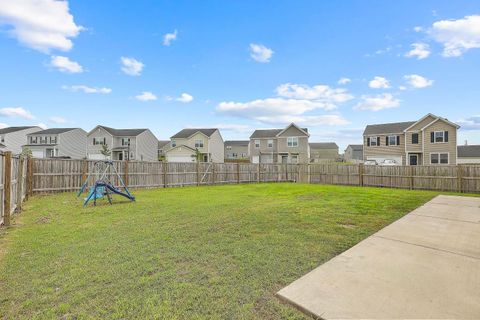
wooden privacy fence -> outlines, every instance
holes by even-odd
[[[0,154],[0,196],[2,203],[0,207],[0,225],[10,225],[12,215],[16,212],[21,211],[23,201],[26,199],[28,192],[28,168],[31,167],[33,159],[29,159],[20,155],[12,156],[11,152],[5,152]]]

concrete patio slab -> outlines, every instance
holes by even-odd
[[[279,297],[293,304],[305,312],[322,319],[480,319],[480,225],[474,215],[480,213],[472,213],[462,208],[466,207],[475,211],[476,202],[480,205],[480,198],[438,197],[317,268],[278,292]],[[461,218],[470,217],[470,221],[458,220],[458,215],[448,216],[445,209],[440,217],[435,216],[438,205],[447,206],[452,213],[462,207]],[[414,214],[419,209],[426,214]]]
[[[429,203],[429,205],[420,207],[410,213],[413,215],[418,215],[434,217],[454,220],[480,223],[480,207],[478,208],[471,206],[457,206],[452,210],[452,206],[447,204]]]

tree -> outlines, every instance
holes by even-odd
[[[21,156],[30,157],[32,156],[32,152],[31,149],[25,146],[25,147],[22,148],[22,151]]]
[[[198,150],[198,148],[195,149],[195,154],[191,156],[193,157],[191,158],[194,158],[196,162],[201,162],[203,158],[203,153]]]
[[[107,144],[102,144],[102,147],[101,154],[108,158],[111,154],[111,150],[109,149]]]

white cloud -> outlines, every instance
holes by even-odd
[[[187,93],[183,93],[179,96],[181,97],[179,97],[174,100],[184,103],[188,103],[194,100],[193,96]]]
[[[390,84],[388,80],[386,78],[378,76],[376,76],[369,82],[369,86],[370,88],[381,89],[390,88]]]
[[[392,94],[388,93],[385,93],[377,95],[364,95],[361,97],[362,101],[357,104],[354,108],[356,110],[364,110],[379,111],[384,109],[397,108],[400,104],[400,100],[394,98]]]
[[[121,61],[122,65],[121,69],[125,74],[133,76],[139,76],[145,66],[143,63],[133,58],[127,57],[121,57]]]
[[[97,93],[103,94],[107,94],[111,93],[112,89],[111,88],[101,87],[91,87],[84,85],[76,85],[68,86],[64,85],[63,87],[62,85],[62,89],[67,90],[74,92],[83,92],[88,94]]]
[[[250,44],[250,55],[255,61],[263,63],[267,63],[271,61],[270,60],[274,52],[272,49],[268,48],[263,45],[259,44],[252,44],[254,43]]]
[[[164,35],[163,41],[163,45],[166,46],[170,46],[171,42],[175,40],[176,40],[177,36],[177,30],[173,30],[175,31],[172,33],[168,33]]]
[[[11,26],[9,33],[21,43],[26,46],[42,52],[47,53],[54,49],[65,51],[69,51],[73,46],[71,38],[75,38],[84,28],[76,24],[72,15],[69,11],[68,1],[42,0],[5,0],[0,2],[0,23]]]
[[[403,91],[407,90],[407,87],[405,86],[399,86],[398,89]]]
[[[420,26],[415,26],[413,30],[416,32],[421,32],[425,29],[424,28]]]
[[[280,85],[276,89],[276,93],[281,97],[297,99],[303,100],[315,100],[324,102],[329,104],[331,109],[336,108],[335,103],[342,103],[353,99],[353,96],[345,89],[338,88],[336,89],[332,88],[327,85],[320,85],[310,86],[302,84],[295,84],[288,83]]]
[[[442,55],[446,57],[456,57],[460,56],[470,49],[475,48],[480,48],[480,15],[472,15],[456,20],[442,20],[434,22],[432,26],[427,32],[432,36],[434,40],[442,44],[444,48]]]
[[[21,107],[8,107],[6,108],[1,108],[0,111],[0,116],[11,117],[17,117],[30,120],[35,118],[31,113],[31,112]]]
[[[4,123],[0,123],[0,129],[2,129],[8,127],[9,127],[9,125]]]
[[[43,130],[48,129],[48,126],[44,123],[39,123],[35,125],[37,126],[43,129]]]
[[[424,59],[428,57],[429,56],[431,52],[428,44],[422,43],[415,43],[411,44],[412,49],[404,55],[407,57],[415,57],[420,60],[420,59]]]
[[[63,124],[67,123],[67,120],[65,118],[56,116],[54,116],[49,118],[50,122],[52,122],[56,124]]]
[[[247,125],[233,124],[217,124],[210,127],[221,129],[220,130],[230,131],[240,133],[250,133],[254,130],[251,126]],[[198,125],[193,127],[197,127],[198,129]]]
[[[456,121],[457,124],[460,125],[462,130],[480,130],[480,115],[474,115],[474,116]]]
[[[151,92],[146,91],[144,92],[143,92],[139,95],[135,96],[136,99],[140,101],[152,101],[157,100],[157,97]]]
[[[69,73],[82,73],[83,71],[83,67],[78,63],[69,59],[68,57],[60,56],[51,56],[51,66],[52,66],[58,69],[59,71]]]
[[[433,85],[433,81],[419,75],[413,74],[409,75],[405,75],[404,78],[409,85],[414,88],[424,88]]]
[[[343,77],[338,80],[338,84],[343,85],[347,84],[351,82],[351,79],[349,78]]]

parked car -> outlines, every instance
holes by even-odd
[[[383,166],[394,166],[399,165],[395,160],[391,159],[386,159],[380,164]]]
[[[377,161],[375,160],[366,160],[364,163],[364,165],[378,165]]]

